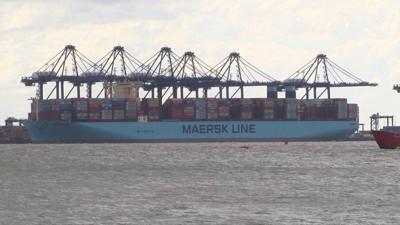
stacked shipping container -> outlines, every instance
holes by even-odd
[[[151,99],[146,99],[147,103],[148,104],[145,104],[147,108],[147,112],[148,120],[152,121],[159,120],[160,118],[160,109],[159,100],[156,98],[149,98]]]
[[[210,120],[217,120],[218,118],[218,99],[207,99],[207,119]]]
[[[203,120],[207,119],[207,103],[206,99],[195,99],[195,108],[196,112],[195,114],[196,120]]]
[[[60,116],[59,107],[59,103],[58,101],[50,100],[36,100],[32,102],[31,107],[31,112],[29,117],[33,119],[34,120],[59,120],[59,114]]]
[[[195,113],[195,103],[194,99],[184,99],[183,110],[183,119],[188,120],[194,120],[196,118]]]
[[[88,102],[88,120],[91,121],[97,121],[101,119],[101,103],[99,99],[89,99]]]
[[[126,99],[125,110],[125,119],[128,120],[132,120],[136,121],[138,117],[139,105],[139,102],[137,98],[132,98],[130,99]]]
[[[114,98],[113,100],[112,98],[112,114],[113,120],[118,120],[120,121],[125,119],[125,99],[118,98]]]
[[[265,99],[264,102],[264,119],[269,120],[275,119],[274,118],[274,107],[275,101],[272,99]]]
[[[351,119],[358,119],[359,117],[359,109],[357,104],[348,104],[348,118]]]
[[[113,118],[113,108],[112,103],[110,99],[102,99],[101,102],[101,120],[105,121],[114,119]]]
[[[221,120],[226,120],[230,119],[230,104],[229,100],[225,99],[219,99],[217,103],[218,105],[218,119]]]
[[[145,99],[141,100],[133,98],[127,99],[113,98],[115,99],[90,99],[36,100],[32,103],[30,117],[33,120],[94,121],[137,121],[139,113],[151,121],[163,119],[168,120],[281,120],[337,120],[354,119],[358,118],[358,106],[355,104],[347,104],[347,99],[312,99],[308,100],[286,99],[218,99],[213,98],[205,99],[170,99],[165,102],[162,107],[162,118],[160,118],[161,111],[158,99]]]
[[[71,121],[72,119],[72,113],[73,109],[72,105],[72,101],[68,99],[63,99],[59,101],[60,115],[60,120],[67,121]]]
[[[86,121],[88,118],[88,100],[86,99],[81,98],[77,99],[74,99],[72,100],[73,104],[73,119],[77,121]]]
[[[297,113],[298,109],[297,105],[298,103],[297,99],[286,99],[286,119],[290,120],[294,120],[297,119]]]
[[[253,119],[258,120],[263,120],[264,118],[264,100],[266,99],[262,99],[256,98],[258,99],[253,99],[253,107],[252,105],[253,111],[252,113]]]
[[[251,120],[253,117],[253,103],[252,99],[241,99],[241,119],[244,120]]]

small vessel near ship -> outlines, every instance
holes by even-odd
[[[385,127],[380,130],[375,131],[371,131],[377,143],[381,149],[395,149],[400,148],[400,126],[392,126],[390,127]]]
[[[378,113],[373,115],[370,118],[371,132],[373,135],[377,143],[381,149],[395,149],[400,148],[400,126],[394,126],[393,122],[394,118],[393,116],[385,116],[379,115]],[[386,126],[380,129],[379,126],[379,121],[381,120],[386,120]],[[398,92],[400,92],[400,85],[395,85],[393,89],[397,91]]]

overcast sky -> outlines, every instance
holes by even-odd
[[[240,52],[242,56],[267,73],[282,81],[319,53],[326,53],[329,58],[366,81],[379,83],[379,87],[345,88],[332,90],[333,97],[347,97],[350,102],[359,103],[362,122],[368,123],[368,116],[375,112],[393,115],[400,117],[400,95],[391,89],[394,83],[400,83],[400,0],[326,1],[265,0],[227,1],[87,1],[35,1],[2,1],[0,4],[0,119],[5,119],[8,115],[26,119],[30,105],[28,99],[35,94],[35,88],[25,87],[20,81],[21,76],[30,74],[39,68],[67,44],[73,44],[90,59],[97,60],[117,44],[122,45],[137,58],[144,61],[163,46],[169,46],[178,54],[190,50],[209,64],[213,65],[233,51]]]

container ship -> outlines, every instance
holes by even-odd
[[[209,142],[232,141],[280,141],[339,140],[346,139],[358,129],[358,105],[348,103],[346,98],[330,98],[330,88],[352,86],[373,86],[377,85],[362,81],[330,61],[325,55],[319,55],[283,82],[274,79],[254,66],[235,52],[213,67],[209,67],[192,52],[187,52],[179,57],[166,46],[143,64],[120,46],[117,46],[107,55],[94,64],[71,45],[68,45],[41,69],[30,76],[21,78],[26,86],[38,85],[37,97],[32,100],[28,119],[22,122],[34,143],[131,142]],[[244,98],[244,88],[265,87],[267,98]],[[348,77],[352,77],[357,83],[344,82],[334,83],[328,80],[328,72],[335,69],[337,78],[340,71]],[[75,97],[68,97],[72,90],[65,93],[64,83],[72,84],[76,92]],[[46,99],[43,86],[49,83],[56,84]],[[103,84],[101,91],[94,98],[92,86],[97,83]],[[301,88],[306,91],[302,99],[296,99],[296,90]],[[87,96],[81,97],[80,88],[86,84]],[[264,81],[248,80],[256,75],[263,77]],[[116,74],[116,62],[121,62],[120,75]],[[72,58],[72,66],[66,67],[67,58]],[[277,96],[281,90],[285,95],[284,99]],[[71,75],[67,72],[66,68],[74,68]],[[319,80],[315,77],[324,77],[325,81]],[[211,90],[216,90],[211,98]],[[140,97],[141,92],[146,94]],[[329,70],[328,66],[334,67]]]
[[[29,119],[23,123],[30,135],[33,142],[170,142],[223,141],[275,141],[304,140],[340,140],[346,138],[358,129],[358,106],[354,104],[347,104],[347,99],[329,99],[307,100],[283,99],[170,99],[160,106],[158,99],[85,99],[78,99],[33,101],[32,106],[32,111],[29,115]]]

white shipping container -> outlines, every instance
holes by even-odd
[[[113,114],[112,110],[101,110],[101,119],[104,120],[112,120],[113,116]]]

